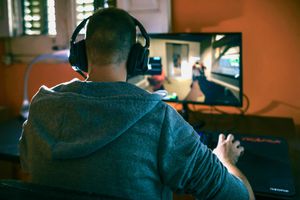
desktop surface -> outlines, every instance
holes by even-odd
[[[20,118],[21,117],[16,117],[11,119],[0,122],[0,159],[3,160],[8,160],[16,162],[19,162],[19,146],[18,146],[20,135],[21,137],[22,130],[22,126],[25,120]]]

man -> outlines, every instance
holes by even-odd
[[[230,134],[227,138],[220,134],[218,147],[212,151],[200,142],[199,136],[187,122],[172,108],[162,101],[158,95],[151,94],[133,85],[126,83],[127,73],[126,61],[136,37],[135,26],[130,15],[122,10],[109,8],[96,12],[90,19],[87,27],[86,42],[86,48],[89,66],[88,80],[84,81],[75,80],[61,84],[51,89],[42,86],[31,102],[28,120],[24,124],[24,130],[20,143],[20,154],[23,168],[31,174],[31,181],[35,183],[68,188],[92,192],[111,197],[131,199],[171,199],[173,192],[192,194],[200,199],[253,199],[253,193],[247,180],[235,166],[238,158],[243,150]]]

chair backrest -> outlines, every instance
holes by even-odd
[[[4,199],[15,200],[13,199],[24,200],[40,199],[47,200],[66,200],[64,199],[80,200],[113,199],[121,199],[115,197],[105,196],[93,193],[86,192],[68,189],[42,185],[26,182],[18,180],[14,180],[8,179],[10,180],[0,180],[0,199]]]

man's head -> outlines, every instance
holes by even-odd
[[[89,20],[87,27],[86,40],[86,47],[87,55],[89,66],[96,66],[100,67],[106,65],[115,64],[119,64],[126,61],[129,53],[132,46],[136,41],[136,31],[135,24],[130,15],[126,12],[122,10],[114,8],[108,8],[106,9],[98,10]]]

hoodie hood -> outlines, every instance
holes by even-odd
[[[30,133],[39,142],[43,152],[52,159],[71,159],[86,156],[100,149],[120,136],[136,123],[154,108],[161,100],[160,95],[151,94],[133,85],[123,82],[85,82],[77,80],[59,85],[51,89],[42,86],[39,91],[34,97],[30,106],[29,117],[24,127],[25,131]]]

